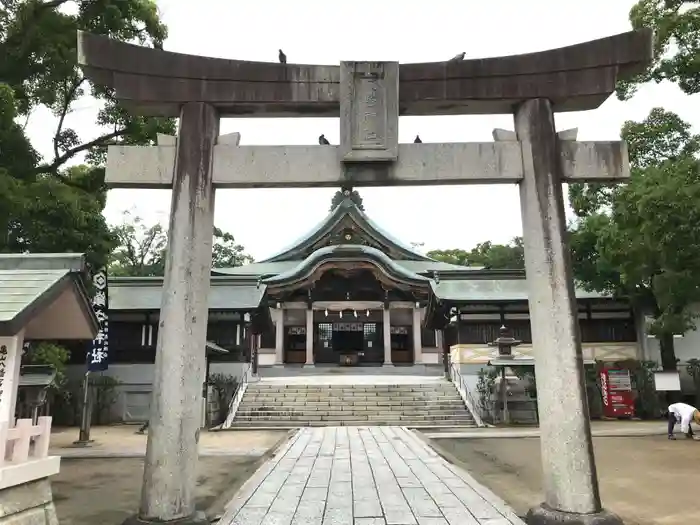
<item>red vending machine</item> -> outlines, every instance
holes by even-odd
[[[634,417],[634,398],[633,394],[630,374],[629,370],[623,369],[603,369],[600,374],[604,415],[611,418],[628,417]]]

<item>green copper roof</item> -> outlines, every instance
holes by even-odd
[[[162,278],[112,278],[109,282],[109,310],[143,310],[147,311],[160,310],[162,299]],[[258,307],[266,287],[255,283],[234,283],[230,279],[224,280],[212,278],[208,301],[210,309],[219,310],[253,310]]]
[[[85,268],[85,259],[84,254],[76,253],[41,253],[37,254],[0,254],[0,270],[39,270],[43,271],[52,270],[66,270],[76,272],[82,272]]]
[[[253,263],[237,267],[212,269],[213,274],[223,275],[252,277],[277,275],[289,271],[302,263],[302,259],[274,262],[265,262]],[[404,268],[410,272],[429,275],[433,272],[463,272],[468,271],[473,272],[484,269],[480,267],[465,267],[434,260],[416,261],[399,259],[394,261],[394,263]]]
[[[327,261],[354,261],[358,259],[369,260],[379,265],[390,275],[399,280],[422,284],[429,284],[429,278],[417,274],[396,263],[383,252],[372,247],[360,245],[344,245],[340,244],[321,248],[312,253],[309,257],[293,268],[276,276],[266,279],[262,281],[269,286],[292,283],[305,278],[321,264]]]
[[[459,302],[470,301],[526,301],[528,297],[527,283],[526,279],[475,279],[473,280],[440,280],[438,284],[432,281],[431,285],[436,296],[442,300]],[[576,298],[581,299],[589,299],[607,297],[595,292],[590,292],[580,289],[576,289]]]
[[[458,302],[506,302],[527,300],[527,282],[523,279],[484,279],[440,280],[437,284],[434,280],[416,276],[429,284],[436,296],[442,300]],[[156,311],[160,309],[162,295],[162,278],[112,278],[109,285],[110,309],[117,310],[133,310]],[[265,283],[258,285],[249,281],[244,283],[237,283],[235,279],[215,277],[212,281],[212,287],[209,297],[209,309],[226,310],[253,310],[259,306],[266,287]],[[581,299],[608,298],[604,295],[576,288],[576,298]]]
[[[257,262],[237,267],[225,268],[216,268],[211,270],[213,274],[237,276],[245,276],[249,277],[268,276],[276,275],[288,271],[301,263],[301,260],[288,260],[290,261],[268,262]]]
[[[69,287],[73,287],[88,322],[96,332],[97,322],[80,275],[85,261],[82,254],[0,254],[0,335],[13,335],[18,332],[55,300]]]
[[[26,310],[31,308],[33,304],[46,294],[62,280],[69,275],[70,270],[0,270],[0,322],[9,322]]]
[[[326,235],[332,231],[333,227],[339,224],[342,219],[349,216],[363,231],[379,243],[392,248],[404,259],[418,261],[430,261],[431,259],[407,246],[386,232],[357,207],[350,199],[346,198],[335,208],[331,211],[329,215],[308,233],[275,255],[261,262],[268,263],[286,261],[294,259],[299,259],[299,255],[313,247],[317,243]]]

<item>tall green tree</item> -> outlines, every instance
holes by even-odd
[[[428,256],[436,260],[453,264],[465,266],[481,266],[488,269],[524,269],[524,250],[522,237],[515,237],[511,243],[505,245],[499,244],[494,244],[489,241],[480,243],[469,251],[460,249],[434,250],[427,253]]]
[[[336,192],[333,196],[331,204],[329,211],[333,211],[337,206],[339,206],[344,199],[349,198],[361,211],[365,211],[362,198],[357,190],[355,190],[351,187],[343,187]]]
[[[237,267],[254,262],[253,257],[246,253],[244,247],[236,242],[233,235],[214,226],[213,238],[212,263],[212,268],[218,268]]]
[[[654,318],[649,330],[660,340],[662,365],[665,370],[676,370],[676,362],[673,335],[682,333],[694,327],[692,305],[700,300],[700,275],[696,270],[700,261],[700,233],[696,226],[700,218],[700,137],[691,132],[690,125],[673,113],[657,108],[642,122],[627,121],[622,128],[622,138],[629,143],[631,179],[627,185],[605,189],[592,185],[571,185],[570,192],[572,206],[578,218],[571,233],[574,273],[583,286],[589,289],[629,297],[635,307]]]
[[[117,240],[117,248],[111,253],[109,268],[110,275],[117,276],[143,277],[164,275],[167,245],[168,239],[166,230],[161,224],[147,225],[142,218],[128,211],[123,213],[123,222],[112,229],[112,233]],[[244,247],[236,242],[233,235],[214,226],[213,235],[212,268],[236,267],[253,262],[253,258],[245,252]]]
[[[0,156],[0,251],[87,251],[90,264],[98,267],[106,262],[113,245],[108,228],[101,215],[105,200],[104,173],[103,165],[107,145],[116,143],[149,144],[154,142],[156,133],[174,133],[174,120],[133,117],[117,106],[111,91],[92,85],[83,75],[77,63],[76,32],[81,29],[124,41],[160,46],[166,35],[166,28],[160,21],[155,2],[149,0],[4,0],[0,4]],[[83,136],[69,125],[69,116],[80,99],[87,103],[86,96],[102,104],[97,119],[97,133]],[[49,145],[32,144],[22,125],[40,108],[47,109],[54,115],[52,138]],[[52,152],[42,159],[36,150]],[[76,161],[85,160],[86,165],[75,167]]]
[[[164,275],[165,261],[165,251],[167,247],[167,232],[160,223],[149,226],[141,218],[126,210],[123,214],[123,222],[111,229],[118,245],[110,256],[109,274],[115,276],[138,276],[143,277]]]
[[[686,94],[700,93],[700,0],[639,0],[630,11],[630,21],[634,29],[649,27],[654,28],[654,61],[648,69],[629,81],[622,82],[618,85],[617,96],[623,100],[631,97],[640,83],[651,81],[659,82],[666,80],[676,83]]]

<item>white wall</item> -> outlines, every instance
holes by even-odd
[[[694,392],[694,387],[692,379],[687,373],[685,365],[691,358],[700,359],[700,305],[696,305],[693,310],[699,317],[696,321],[697,325],[696,329],[687,332],[681,337],[674,338],[674,347],[676,358],[680,360],[679,367],[683,392]],[[642,342],[642,346],[645,359],[657,362],[660,366],[661,362],[659,341],[654,337],[648,337],[645,332],[644,340]],[[642,325],[645,329],[646,325]]]
[[[113,364],[102,374],[120,380],[117,400],[112,408],[112,419],[118,421],[144,421],[144,413],[147,413],[150,400],[154,371],[154,364]],[[239,380],[248,366],[244,363],[210,363],[210,375],[218,373],[234,376]],[[85,370],[85,365],[72,365],[67,367],[67,377],[78,380],[84,376]]]
[[[674,345],[676,357],[683,364],[692,358],[700,359],[700,331],[697,329],[687,332],[681,337],[674,339]],[[644,345],[646,352],[647,359],[660,363],[660,352],[659,341],[653,337],[647,337]]]

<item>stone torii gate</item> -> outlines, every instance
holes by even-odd
[[[78,35],[79,60],[88,78],[113,89],[120,102],[137,115],[180,117],[179,134],[152,147],[111,146],[108,154],[107,181],[110,187],[169,188],[173,190],[168,250],[156,364],[152,412],[141,505],[136,523],[198,523],[194,505],[201,384],[203,374],[215,188],[313,187],[517,183],[520,187],[526,266],[538,388],[545,503],[529,511],[528,523],[620,523],[619,518],[602,510],[590,431],[575,297],[566,236],[562,182],[616,182],[628,178],[627,149],[622,142],[577,142],[575,129],[556,134],[553,112],[595,110],[612,94],[618,80],[642,71],[652,58],[651,31],[642,30],[544,52],[487,59],[400,65],[394,62],[342,62],[340,67],[268,63],[198,57],[139,47],[84,33]],[[237,137],[217,139],[220,117],[340,117],[340,146],[239,146]],[[494,130],[494,143],[398,144],[399,115],[452,115],[456,114],[514,114],[515,131]]]

